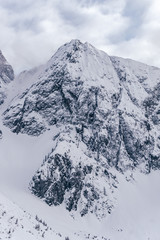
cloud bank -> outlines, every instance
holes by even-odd
[[[0,27],[1,31],[0,44],[0,48],[17,73],[25,69],[28,69],[45,62],[52,56],[59,46],[73,39],[77,38],[84,42],[88,41],[96,47],[105,51],[110,55],[114,55],[131,58],[137,60],[160,67],[160,44],[159,40],[160,30],[160,17],[159,13],[160,9],[158,0],[133,0],[80,0],[39,0],[35,1],[27,0],[0,0]]]

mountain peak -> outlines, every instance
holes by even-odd
[[[56,52],[51,59],[54,58],[58,58],[58,60],[70,59],[70,57],[74,57],[72,56],[76,55],[76,57],[83,55],[81,54],[88,51],[91,52],[99,51],[97,49],[90,44],[86,42],[84,43],[83,44],[80,40],[76,39],[72,39],[70,42],[66,43],[59,48]]]
[[[82,44],[84,44],[78,39],[73,39],[68,43],[70,44],[74,44],[72,45],[77,44],[79,44],[77,45]]]
[[[82,42],[78,39],[72,39],[71,41],[63,45],[63,46],[72,48],[72,49],[76,51],[81,50],[82,50],[82,49],[86,51],[88,49],[94,49],[98,50],[96,48],[89,43],[87,42],[84,43]]]
[[[115,78],[117,82],[116,75],[116,74],[112,65],[112,63],[108,55],[104,52],[95,48],[95,47],[88,43],[87,42],[83,43],[79,40],[75,39],[61,46],[48,62],[47,65],[47,70],[45,75],[51,75],[56,71],[60,70],[65,69],[67,73],[71,75],[73,79],[77,79],[80,78],[84,81],[89,83],[89,80],[94,81],[96,85],[99,84],[99,82],[95,80],[97,79],[97,74],[102,80],[103,76],[107,76],[114,75],[114,80]],[[108,66],[108,68],[105,67]]]

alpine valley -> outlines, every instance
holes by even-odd
[[[84,240],[88,239],[101,240],[160,240],[159,222],[160,208],[160,69],[155,67],[131,60],[118,57],[108,56],[105,52],[98,50],[89,43],[83,43],[78,40],[73,40],[60,47],[47,63],[15,76],[12,68],[0,51],[0,206],[0,239],[25,240],[45,239],[50,240]]]

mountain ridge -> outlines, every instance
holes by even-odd
[[[125,175],[128,171],[132,176],[132,171],[137,168],[144,173],[148,173],[153,169],[159,169],[159,137],[158,133],[159,125],[159,79],[160,69],[141,64],[131,60],[126,60],[116,57],[110,57],[102,51],[98,50],[88,43],[83,44],[78,40],[74,40],[59,48],[52,58],[48,61],[37,81],[13,101],[11,105],[4,113],[4,124],[17,134],[21,133],[33,136],[38,136],[42,134],[46,131],[53,131],[53,147],[46,157],[42,165],[33,178],[30,184],[30,189],[32,193],[41,198],[50,205],[59,205],[64,203],[67,210],[72,212],[77,211],[83,216],[89,212],[94,213],[98,218],[105,217],[108,213],[110,214],[115,204],[115,197],[118,181],[112,173],[112,167]],[[154,76],[154,82],[150,79]]]
[[[125,235],[127,230],[132,231],[134,207],[127,200],[132,202],[132,198],[136,197],[136,208],[139,212],[143,206],[147,206],[144,215],[151,211],[149,202],[146,198],[150,199],[148,193],[141,199],[141,191],[144,192],[146,187],[158,189],[156,182],[160,165],[160,69],[128,59],[110,56],[87,43],[83,44],[78,40],[74,40],[59,48],[58,50],[46,64],[22,73],[7,85],[6,99],[1,108],[2,117],[0,124],[3,134],[0,146],[2,155],[1,182],[11,182],[11,190],[15,183],[22,195],[23,188],[29,188],[31,195],[27,192],[29,201],[28,206],[34,202],[34,208],[43,215],[51,213],[56,218],[61,219],[59,225],[63,227],[63,219],[58,216],[58,213],[71,218],[73,226],[81,222],[85,223],[87,232],[87,223],[92,225],[90,220],[97,223],[104,231],[103,239],[107,236],[111,239],[126,239],[127,235],[132,239],[139,236],[135,227],[133,236],[129,234]],[[76,235],[78,239],[89,239],[89,234]],[[147,185],[136,185],[145,179],[149,179]],[[155,229],[153,222],[149,219],[147,223]],[[148,183],[155,174],[153,185]],[[7,169],[8,163],[8,171],[3,173],[3,169]],[[22,197],[24,203],[28,198]],[[134,197],[134,192],[140,195]],[[125,223],[121,224],[121,217]],[[159,201],[152,200],[156,202],[157,207]],[[127,223],[128,218],[132,224]],[[128,211],[132,214],[129,218]],[[56,220],[52,221],[56,226]],[[6,220],[8,225],[9,216]],[[149,237],[148,231],[145,236]],[[144,233],[142,228],[140,232]],[[48,219],[52,219],[52,215]]]

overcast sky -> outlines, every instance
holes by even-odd
[[[160,5],[158,0],[62,0],[0,0],[0,48],[7,59],[14,68],[16,73],[46,62],[54,53],[59,46],[73,39],[79,39],[83,42],[89,42],[96,47],[105,51],[110,55],[114,55],[123,57],[127,57],[160,67]]]

